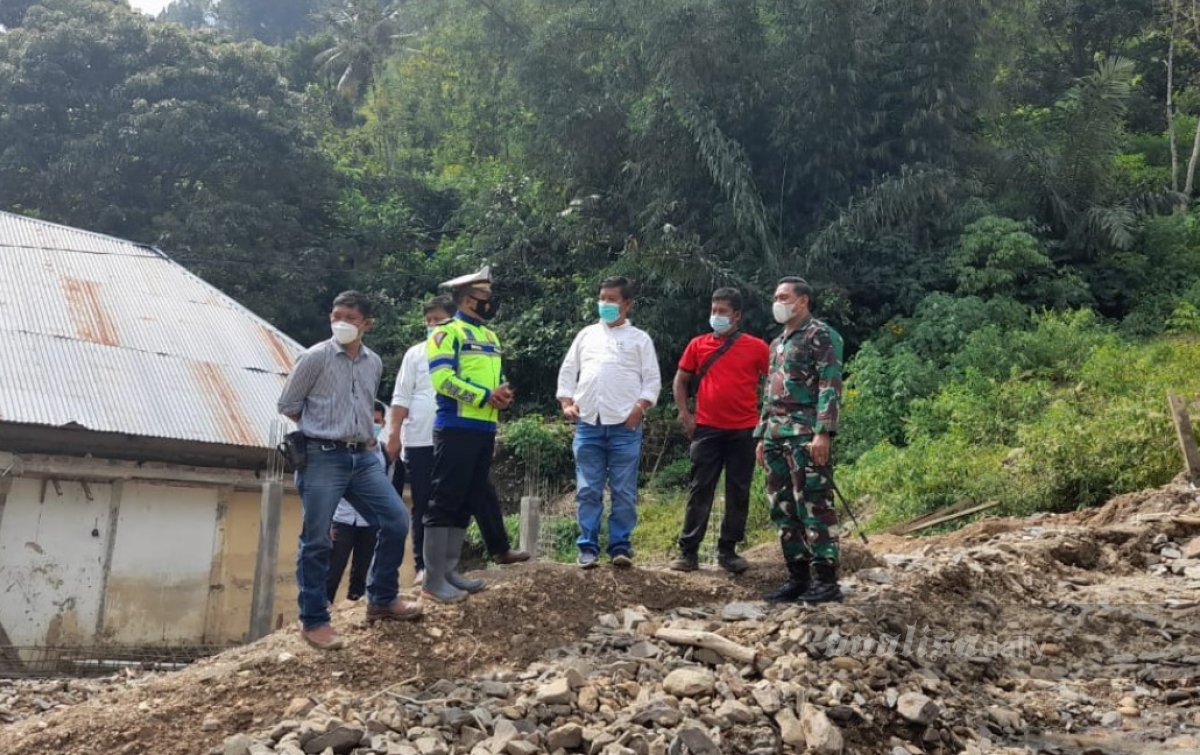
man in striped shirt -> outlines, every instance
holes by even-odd
[[[330,624],[326,588],[331,553],[330,526],[338,501],[344,497],[379,532],[367,588],[367,621],[412,619],[422,615],[422,604],[399,599],[399,567],[403,557],[409,525],[408,511],[393,487],[375,450],[377,443],[373,426],[373,406],[382,374],[382,360],[362,342],[363,336],[373,325],[371,301],[357,291],[345,291],[335,298],[330,316],[332,338],[310,347],[297,361],[277,403],[278,411],[296,423],[307,440],[307,463],[296,477],[303,503],[303,523],[299,541],[297,575],[302,638],[317,649],[337,649],[344,643]]]

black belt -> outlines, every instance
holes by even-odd
[[[330,440],[314,438],[308,438],[309,446],[314,445],[318,446],[323,450],[343,449],[353,453],[357,453],[369,450],[373,447],[374,443],[371,441],[350,441]]]

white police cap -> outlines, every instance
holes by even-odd
[[[453,290],[471,286],[490,287],[491,280],[490,265],[489,265],[476,272],[464,275],[444,282],[440,284],[443,287]]]

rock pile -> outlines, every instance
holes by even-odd
[[[134,673],[89,679],[0,679],[0,724],[7,724],[22,719],[77,705],[99,695],[127,687],[135,677]]]
[[[1126,577],[1097,574],[1101,566],[1119,570],[1120,543],[1092,529],[1044,520],[1000,534],[983,544],[942,553],[890,554],[847,579],[848,603],[814,608],[743,602],[654,613],[640,606],[600,616],[585,640],[521,671],[500,671],[470,680],[443,680],[424,688],[402,684],[367,697],[342,691],[294,704],[287,719],[269,730],[232,736],[212,755],[531,755],[541,753],[604,755],[707,755],[711,753],[889,753],[1072,752],[1047,742],[1045,733],[1137,728],[1140,738],[1180,752],[1196,745],[1200,714],[1187,703],[1200,694],[1200,653],[1193,621],[1170,602],[1171,583],[1137,584],[1134,601],[1120,601]],[[1161,553],[1174,541],[1151,537],[1146,541]],[[1039,740],[1038,746],[1020,746],[1027,737]]]
[[[875,553],[855,552],[846,565],[846,603],[816,607],[770,606],[753,599],[780,576],[773,552],[736,580],[711,570],[684,575],[644,568],[620,574],[529,564],[461,607],[433,606],[423,623],[379,629],[358,625],[349,613],[336,618],[353,643],[341,653],[316,653],[285,632],[148,685],[105,695],[65,713],[43,714],[14,727],[12,754],[92,755],[97,740],[121,755],[207,752],[217,755],[674,755],[801,753],[823,755],[1034,753],[1060,755],[1200,752],[1200,581],[1188,574],[1200,548],[1200,493],[1175,486],[1140,497],[1124,497],[1100,512],[982,522],[933,540],[878,537]]]
[[[472,680],[443,680],[420,690],[403,685],[366,697],[335,690],[316,702],[303,698],[293,701],[283,722],[254,736],[233,735],[212,755],[368,755],[533,755],[537,753],[586,753],[590,755],[713,755],[724,752],[769,755],[787,750],[833,755],[845,752],[934,753],[999,752],[991,740],[1021,724],[1020,713],[998,706],[984,715],[970,695],[954,694],[946,673],[899,654],[844,655],[844,635],[865,628],[846,607],[816,611],[797,606],[769,611],[754,605],[735,604],[716,609],[688,608],[656,615],[640,608],[602,616],[585,642],[564,650],[558,660],[533,664],[522,671],[497,672]],[[977,657],[961,663],[986,665],[991,662]]]

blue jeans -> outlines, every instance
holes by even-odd
[[[577,475],[577,517],[581,532],[577,542],[578,550],[599,553],[599,537],[604,509],[604,492],[606,485],[610,488],[611,510],[608,521],[609,529],[608,552],[610,556],[620,553],[632,554],[631,535],[637,520],[637,487],[643,426],[631,431],[621,424],[593,426],[581,421],[576,424],[573,446]]]
[[[398,571],[403,558],[410,517],[401,498],[392,485],[375,451],[354,452],[315,441],[308,444],[308,465],[295,476],[303,504],[303,523],[299,541],[297,565],[298,598],[300,619],[305,630],[330,623],[326,587],[332,549],[330,530],[333,515],[340,499],[344,497],[372,527],[378,528],[373,561],[368,578],[366,594],[370,605],[390,605],[399,594]]]

